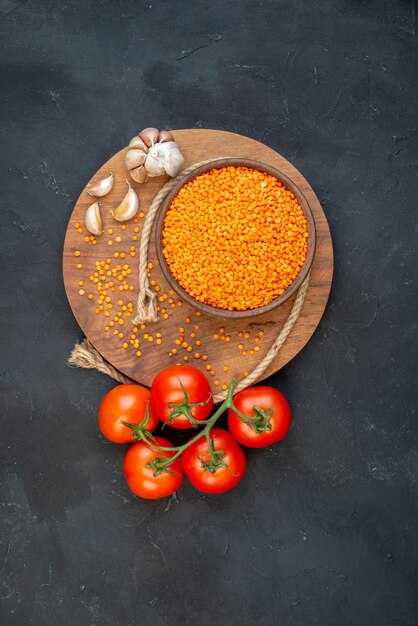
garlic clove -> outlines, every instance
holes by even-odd
[[[154,128],[150,127],[152,128],[147,128],[142,131],[139,134],[140,139],[149,147],[157,143],[159,139],[159,133],[158,129]]]
[[[159,145],[159,152],[165,171],[169,176],[174,177],[178,175],[182,169],[184,164],[184,158],[176,142],[165,142]]]
[[[113,186],[114,182],[114,177],[112,173],[110,173],[109,176],[101,180],[98,184],[91,188],[88,184],[86,190],[89,195],[97,197],[102,197],[108,194],[111,190]]]
[[[144,163],[147,155],[143,150],[135,149],[131,149],[126,152],[125,158],[125,164],[128,170],[134,169],[134,168],[138,167]]]
[[[174,142],[174,138],[171,132],[170,132],[166,130],[161,130],[163,131],[160,131],[158,140],[160,143],[167,142],[167,141]]]
[[[129,149],[134,148],[132,149],[137,149],[142,150],[145,152],[149,151],[148,150],[148,146],[142,141],[138,135],[135,135],[131,140],[128,146]]]
[[[99,236],[103,233],[103,227],[100,210],[98,201],[88,207],[85,216],[85,225],[87,229],[92,235]]]
[[[122,222],[127,221],[133,218],[136,214],[138,210],[139,206],[139,201],[138,196],[127,180],[128,187],[129,187],[128,191],[122,201],[117,208],[112,211],[112,214],[115,220]]]
[[[130,170],[130,174],[134,181],[139,182],[137,183],[142,183],[146,182],[148,178],[148,174],[147,171],[143,165],[140,166],[134,169]]]

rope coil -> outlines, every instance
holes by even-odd
[[[154,221],[162,202],[167,195],[178,183],[181,179],[198,167],[215,160],[209,159],[192,165],[184,170],[176,177],[166,183],[155,196],[149,208],[143,225],[139,251],[139,262],[138,275],[139,289],[137,303],[137,310],[136,315],[132,320],[134,325],[149,322],[154,322],[158,320],[156,297],[155,292],[151,289],[147,273],[148,251],[151,232]]]

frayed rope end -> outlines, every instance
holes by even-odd
[[[81,343],[75,345],[67,362],[69,366],[87,369],[95,369],[104,374],[109,376],[120,383],[131,383],[132,380],[120,372],[105,360],[93,346],[88,339],[84,339]]]
[[[88,368],[92,369],[97,368],[98,361],[103,361],[101,355],[97,352],[88,339],[84,339],[81,343],[75,345],[68,360],[68,365],[75,367]]]
[[[156,298],[156,294],[148,287],[143,294],[138,298],[137,309],[137,313],[132,321],[133,325],[149,322],[156,322],[159,318],[157,310]]]

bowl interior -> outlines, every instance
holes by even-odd
[[[303,282],[311,267],[315,253],[316,237],[315,221],[309,204],[299,187],[284,173],[269,165],[255,160],[238,158],[222,158],[207,163],[198,167],[180,179],[178,183],[167,195],[161,205],[156,224],[156,247],[157,255],[163,274],[170,285],[184,301],[190,304],[197,309],[209,315],[225,318],[246,318],[265,313],[275,308],[284,302],[294,294]],[[296,197],[303,211],[307,221],[308,233],[308,250],[305,261],[298,275],[293,282],[282,295],[274,299],[268,304],[262,307],[240,311],[229,311],[198,302],[188,294],[174,278],[163,255],[162,234],[165,216],[173,200],[183,186],[201,174],[213,169],[223,168],[229,166],[244,166],[264,172],[273,176],[285,185]]]

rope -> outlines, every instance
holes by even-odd
[[[84,339],[81,343],[75,345],[68,360],[68,365],[88,369],[96,369],[100,372],[109,376],[120,383],[130,383],[134,382],[107,362],[93,346],[88,339]]]
[[[235,394],[244,389],[250,386],[260,378],[273,360],[284,343],[297,320],[301,311],[309,285],[310,272],[305,279],[299,290],[291,311],[281,331],[264,358],[259,363],[251,373],[247,377],[240,381],[235,390]],[[221,402],[226,399],[227,391],[213,395],[215,403]]]
[[[180,178],[185,176],[196,168],[214,160],[210,159],[195,164],[184,170],[175,178],[166,183],[156,195],[149,209],[143,225],[139,253],[139,290],[137,302],[137,312],[132,324],[136,325],[145,322],[154,322],[158,320],[156,297],[156,293],[151,289],[147,274],[148,251],[150,236],[155,217],[164,198],[178,183]],[[274,359],[286,340],[301,312],[309,285],[310,272],[300,287],[290,313],[283,327],[264,358],[258,364],[252,372],[237,385],[235,392],[236,393],[250,386],[260,378]],[[68,365],[97,370],[111,377],[120,383],[132,383],[133,381],[123,374],[104,359],[88,340],[84,339],[80,344],[76,344],[68,361]],[[213,395],[215,403],[222,402],[226,397],[227,391]]]
[[[156,293],[151,289],[147,273],[148,251],[151,232],[154,221],[162,202],[169,192],[178,184],[179,180],[198,167],[214,160],[210,159],[192,165],[184,170],[176,177],[172,179],[163,186],[153,199],[148,211],[143,225],[139,251],[139,257],[138,280],[139,286],[136,316],[132,319],[133,325],[137,325],[141,323],[154,322],[158,320],[156,297]]]

